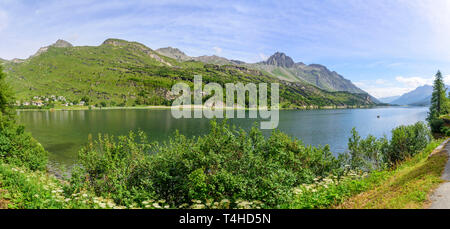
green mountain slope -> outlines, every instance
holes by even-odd
[[[162,48],[155,50],[158,53],[167,57],[169,57],[178,61],[197,61],[202,62],[207,64],[224,65],[236,65],[244,63],[245,62],[233,60],[229,60],[223,57],[216,56],[216,55],[209,56],[203,55],[205,56],[193,57],[187,56],[185,53],[180,50],[176,48],[168,47],[164,48]]]
[[[170,95],[169,91],[174,84],[181,81],[188,82],[191,86],[194,75],[203,75],[203,82],[216,82],[223,85],[232,82],[256,83],[263,82],[280,82],[280,101],[284,107],[363,105],[374,105],[373,101],[365,94],[354,94],[346,92],[329,92],[306,83],[282,81],[269,76],[265,72],[235,65],[214,65],[192,60],[181,62],[160,54],[140,43],[108,38],[101,46],[83,46],[75,47],[63,41],[59,41],[53,45],[45,47],[35,55],[24,61],[9,62],[5,63],[5,69],[8,75],[7,79],[12,86],[22,104],[36,97],[64,96],[67,102],[77,103],[84,98],[89,98],[90,104],[102,104],[110,106],[155,105],[170,105],[174,98]]]
[[[294,81],[299,81],[308,82],[322,89],[330,91],[345,91],[353,93],[366,93],[355,85],[349,80],[346,79],[342,76],[335,72],[330,70],[324,66],[317,64],[306,65],[300,62],[296,63],[288,56],[283,53],[277,52],[266,61],[250,65],[255,68],[268,71],[271,76],[282,79],[286,79]]]
[[[258,63],[246,63],[241,61],[229,60],[223,57],[213,56],[190,57],[178,49],[170,47],[155,50],[159,53],[165,56],[173,58],[181,61],[196,60],[204,63],[222,65],[242,65],[252,69],[256,69],[264,72],[268,75],[283,80],[293,82],[306,82],[325,90],[330,91],[345,91],[353,93],[367,93],[356,86],[349,80],[346,79],[334,71],[331,71],[324,66],[317,64],[306,65],[300,62],[296,64],[292,59],[292,58],[283,53],[277,52],[268,58],[268,60]],[[371,97],[375,102],[375,98]]]

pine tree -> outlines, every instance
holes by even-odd
[[[6,75],[3,71],[1,64],[0,66],[0,113],[5,115],[12,116],[14,115],[13,108],[13,99],[12,92],[9,86],[7,85],[6,80]]]
[[[433,87],[433,91],[431,101],[430,112],[429,110],[427,121],[431,122],[434,120],[439,119],[440,116],[448,113],[447,103],[446,90],[441,72],[439,71],[438,71],[435,77],[435,79]]]

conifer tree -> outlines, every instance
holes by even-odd
[[[446,90],[442,75],[440,71],[438,71],[435,77],[434,83],[433,86],[433,91],[431,101],[430,112],[429,110],[427,121],[431,122],[434,120],[439,119],[440,116],[448,113],[447,103]]]

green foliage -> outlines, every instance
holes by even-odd
[[[88,209],[109,208],[120,209],[124,207],[115,205],[111,200],[96,197],[91,193],[84,191],[69,194],[64,189],[64,183],[43,171],[32,171],[26,168],[13,166],[0,163],[0,181],[2,192],[0,192],[0,199],[6,200],[10,202],[8,208],[13,209]]]
[[[392,130],[392,136],[390,140],[385,137],[378,139],[370,135],[365,139],[361,138],[355,129],[352,130],[352,135],[349,141],[348,145],[350,157],[350,161],[351,169],[355,170],[360,169],[364,171],[379,170],[387,167],[391,167],[404,160],[413,156],[425,148],[432,139],[430,130],[424,122],[420,122],[409,126],[400,126]]]
[[[256,127],[248,132],[231,127],[224,122],[219,124],[213,121],[208,135],[189,139],[177,133],[170,141],[163,144],[150,144],[143,133],[139,133],[139,138],[133,133],[122,137],[100,136],[96,142],[92,142],[80,151],[79,160],[80,167],[75,169],[70,183],[70,190],[77,191],[85,189],[90,190],[101,196],[112,198],[118,204],[129,206],[133,204],[143,207],[146,200],[153,199],[162,200],[171,207],[196,206],[197,202],[204,203],[225,200],[230,200],[232,208],[236,208],[240,200],[261,201],[266,208],[280,208],[292,202],[295,195],[294,188],[317,184],[331,177],[336,182],[327,184],[328,190],[327,198],[332,198],[333,193],[342,198],[353,194],[370,187],[360,180],[368,172],[376,177],[376,171],[380,171],[416,154],[426,147],[431,139],[430,131],[423,122],[410,126],[402,126],[391,131],[393,136],[390,141],[385,137],[378,139],[370,135],[363,140],[354,129],[349,140],[349,153],[334,157],[328,147],[311,147],[278,131],[274,131],[270,137],[265,138]],[[304,200],[305,208],[310,200]]]
[[[100,102],[100,106],[102,107],[106,107],[107,105],[105,101],[101,101],[103,102]]]
[[[349,175],[340,180],[327,178],[320,182],[315,183],[311,185],[305,185],[294,190],[297,194],[295,200],[283,206],[283,208],[294,209],[311,209],[326,208],[340,203],[350,197],[374,187],[387,179],[392,172],[386,171],[374,171],[369,175],[361,176],[363,175],[353,174]]]
[[[185,204],[192,205],[194,199],[204,201],[211,199],[218,201],[227,199],[234,203],[241,199],[259,201],[264,202],[266,207],[278,207],[283,203],[289,202],[293,197],[292,188],[301,184],[314,182],[314,178],[327,176],[331,174],[339,176],[343,173],[343,163],[332,155],[328,147],[305,147],[300,141],[295,140],[280,132],[275,132],[266,140],[258,129],[254,128],[249,132],[234,129],[225,123],[218,124],[212,121],[210,133],[206,136],[190,139],[178,134],[164,145],[148,144],[143,134],[140,134],[141,138],[137,142],[134,134],[124,137],[114,138],[106,136],[101,137],[98,141],[89,145],[80,151],[79,162],[82,166],[71,180],[72,187],[81,187],[90,188],[99,195],[108,196],[121,204],[128,205],[134,202],[139,203],[149,198],[156,199],[164,199],[169,205],[177,207]]]
[[[366,139],[362,139],[359,135],[355,128],[353,128],[351,137],[348,142],[348,148],[351,160],[350,166],[352,170],[360,169],[364,171],[371,171],[375,169],[378,170],[384,168],[386,160],[386,154],[388,153],[389,145],[389,140],[385,137],[378,139],[371,135],[369,135]]]
[[[32,170],[43,170],[46,168],[47,160],[47,153],[39,143],[32,138],[30,134],[26,133],[23,126],[17,124],[15,120],[14,109],[11,105],[12,98],[8,86],[4,80],[4,74],[2,73],[0,67],[0,163],[6,163],[19,166],[24,166]]]
[[[440,71],[437,72],[433,87],[433,92],[431,102],[429,117],[429,119],[438,118],[442,115],[448,113],[448,109],[446,106],[447,97],[446,96],[446,90],[442,75]]]
[[[0,114],[0,162],[6,163],[19,166],[24,166],[33,170],[45,170],[47,162],[47,153],[41,145],[37,141],[32,138],[30,134],[24,131],[24,127],[16,124],[14,120],[12,120],[8,117]]]
[[[189,185],[188,189],[189,191],[189,197],[190,199],[201,200],[206,200],[208,196],[207,178],[206,174],[204,173],[205,169],[203,168],[199,168],[188,175]]]
[[[152,189],[153,183],[148,177],[148,167],[150,162],[148,159],[150,146],[146,143],[146,136],[141,132],[139,135],[139,143],[137,143],[135,134],[131,133],[127,136],[121,136],[116,139],[110,136],[99,136],[99,140],[95,144],[91,141],[87,146],[80,151],[79,160],[81,166],[73,170],[71,181],[72,184],[70,188],[73,192],[79,191],[85,188],[89,188],[96,193],[101,195],[110,194],[113,199],[119,204],[130,205],[134,202],[141,202],[149,199],[153,197]]]
[[[88,96],[83,96],[81,99],[81,101],[84,101],[86,106],[87,106],[91,105],[89,104],[91,100]],[[77,101],[75,102],[78,102],[74,104],[76,104],[79,102]]]
[[[13,95],[11,90],[9,86],[6,82],[6,75],[3,71],[1,64],[0,66],[0,113],[11,116],[15,114],[14,113],[12,106],[13,106]]]
[[[440,132],[444,134],[445,136],[450,137],[450,128],[445,126],[442,126],[440,130]]]
[[[283,206],[283,208],[296,209],[308,209],[327,208],[341,204],[349,198],[366,191],[371,190],[376,190],[382,185],[392,187],[393,185],[389,180],[393,177],[399,176],[412,168],[423,167],[420,163],[424,161],[436,147],[440,145],[443,140],[433,140],[418,154],[400,164],[396,168],[390,169],[385,169],[381,171],[373,171],[369,173],[364,173],[360,174],[354,173],[350,173],[342,179],[336,179],[336,177],[328,177],[319,182],[313,184],[303,185],[295,189],[296,196],[295,200]],[[375,205],[379,202],[383,202],[384,200],[384,196],[378,197],[377,199],[371,198],[367,200],[367,196],[357,197],[357,198],[362,200],[363,203],[370,202]],[[408,198],[406,193],[402,193],[406,198],[401,198],[401,202]],[[397,187],[403,185],[396,183]],[[400,193],[404,192],[401,188],[399,192]],[[378,198],[383,198],[381,201]]]
[[[51,47],[45,52],[22,63],[9,63],[5,65],[8,70],[8,80],[15,92],[18,99],[28,100],[34,96],[62,95],[69,101],[73,101],[76,105],[81,99],[91,105],[105,101],[109,104],[118,104],[122,106],[143,105],[170,105],[173,99],[167,94],[176,82],[182,82],[192,85],[194,75],[202,75],[204,83],[215,82],[223,86],[227,83],[280,83],[280,103],[289,104],[293,107],[314,106],[373,105],[374,103],[366,101],[367,95],[352,94],[347,92],[327,92],[307,83],[298,82],[292,83],[281,81],[259,71],[240,66],[227,65],[223,66],[193,62],[178,62],[173,59],[163,56],[140,44],[131,42],[121,41],[119,46],[107,44],[96,47],[75,47],[61,48]]]
[[[419,122],[414,125],[408,126],[402,126],[395,128],[392,132],[392,138],[390,144],[390,149],[387,155],[387,161],[391,166],[406,159],[413,156],[418,153],[427,146],[427,145],[432,139],[431,133],[429,129],[425,123]]]
[[[445,86],[442,75],[440,71],[438,71],[435,77],[435,80],[433,86],[433,91],[431,100],[431,104],[427,119],[431,127],[433,132],[440,133],[443,122],[440,118],[441,116],[449,113],[448,100]]]
[[[444,120],[436,118],[434,119],[429,120],[429,124],[431,129],[433,133],[441,133],[445,123]]]

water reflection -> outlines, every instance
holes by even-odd
[[[210,119],[176,119],[172,118],[170,110],[147,110],[137,109],[135,110],[96,110],[74,111],[22,111],[18,112],[20,120],[40,143],[51,153],[50,157],[51,161],[69,165],[73,163],[81,146],[86,143],[89,134],[95,136],[101,133],[120,135],[126,134],[130,131],[142,130],[148,134],[151,141],[165,141],[178,129],[180,133],[189,136],[199,136],[208,132]],[[355,126],[362,136],[372,134],[379,137],[385,134],[389,136],[391,129],[399,125],[406,125],[425,120],[427,113],[427,108],[415,107],[417,108],[386,108],[364,109],[326,110],[292,111],[280,111],[280,120],[279,129],[302,140],[305,144],[316,145],[324,145],[329,144],[332,151],[338,153],[346,150],[351,128]],[[229,123],[248,130],[256,121],[259,125],[260,120],[252,119],[230,119]],[[262,131],[266,136],[270,134],[270,130]]]

